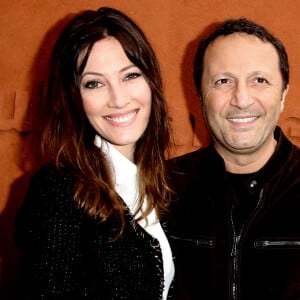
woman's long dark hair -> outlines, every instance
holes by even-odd
[[[143,135],[137,143],[134,155],[134,161],[138,167],[140,207],[147,196],[148,205],[141,217],[146,217],[154,207],[159,217],[167,208],[169,204],[171,193],[168,182],[168,174],[165,159],[169,152],[171,144],[171,135],[170,122],[166,110],[166,104],[163,93],[163,87],[160,68],[157,58],[150,44],[144,34],[132,20],[116,9],[103,7],[96,11],[88,10],[81,13],[71,20],[61,33],[55,45],[50,62],[50,71],[44,101],[42,105],[41,148],[41,157],[48,164],[49,160],[65,173],[74,177],[74,198],[78,206],[95,219],[105,221],[113,214],[117,214],[122,221],[121,232],[124,227],[124,217],[126,213],[126,207],[115,190],[111,171],[101,150],[93,144],[96,132],[89,122],[84,111],[79,89],[79,79],[84,69],[94,43],[106,37],[111,36],[117,39],[121,44],[129,60],[142,71],[152,91],[152,105],[149,123]]]

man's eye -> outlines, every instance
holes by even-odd
[[[101,83],[97,81],[88,81],[87,83],[86,81],[85,88],[87,88],[92,89],[97,88],[101,86]]]
[[[217,80],[216,83],[217,85],[224,84],[228,83],[230,81],[228,79],[224,78]]]
[[[268,82],[265,78],[259,77],[254,80],[258,83],[268,83]]]

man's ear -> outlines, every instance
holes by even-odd
[[[286,87],[283,91],[281,97],[281,107],[280,111],[282,112],[284,108],[285,100],[287,94],[288,94],[289,89],[289,85],[288,83]]]

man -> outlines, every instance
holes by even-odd
[[[200,42],[195,61],[194,77],[197,90],[199,94],[203,112],[212,142],[209,147],[175,158],[171,162],[174,169],[174,184],[178,199],[172,204],[169,219],[169,231],[174,254],[175,266],[175,287],[176,299],[196,300],[257,300],[300,299],[300,150],[287,139],[277,124],[289,87],[289,71],[288,58],[284,47],[281,42],[263,27],[249,20],[242,18],[223,22],[210,36]]]

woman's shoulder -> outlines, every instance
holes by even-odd
[[[16,216],[16,223],[18,230],[22,227],[26,228],[33,227],[37,229],[37,227],[44,228],[48,226],[50,232],[50,224],[67,224],[77,222],[80,218],[81,214],[76,207],[74,199],[73,185],[71,177],[66,176],[56,168],[50,165],[41,168],[34,173],[29,184],[25,197],[18,210]]]
[[[76,207],[74,199],[74,194],[72,186],[72,180],[68,177],[64,175],[56,168],[50,165],[41,168],[35,172],[31,179],[26,195],[17,212],[15,218],[15,238],[18,245],[25,248],[35,244],[38,247],[49,247],[48,242],[54,243],[52,247],[61,247],[63,240],[66,244],[72,238],[76,239],[79,233],[79,228],[82,221],[82,214]]]
[[[31,177],[25,200],[25,202],[31,203],[32,205],[43,206],[51,205],[52,206],[64,204],[65,205],[73,203],[73,181],[72,176],[67,175],[63,172],[53,165],[45,165],[47,166],[40,167]]]
[[[41,166],[40,168],[36,170],[32,177],[31,182],[32,180],[39,181],[48,181],[46,182],[53,181],[57,181],[68,182],[72,181],[72,176],[66,172],[67,171],[63,168],[59,168],[52,164],[48,164],[48,165]]]
[[[29,189],[34,189],[37,191],[42,190],[45,192],[58,191],[62,192],[71,190],[74,181],[72,176],[67,174],[63,169],[59,169],[55,166],[50,164],[41,167],[37,170],[35,172],[32,176],[30,180]]]

